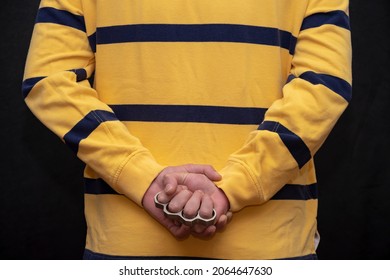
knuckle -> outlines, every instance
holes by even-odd
[[[208,219],[212,217],[212,211],[211,211],[208,209],[200,209],[199,211],[199,215],[203,218]]]
[[[204,192],[201,190],[196,190],[194,193],[194,195],[199,196],[197,197],[202,196],[204,195]]]
[[[183,196],[188,197],[192,196],[192,192],[186,188],[183,188],[182,193],[183,191]]]
[[[179,210],[179,205],[175,202],[170,202],[168,206],[168,210],[172,212],[178,212]]]
[[[183,211],[184,216],[187,218],[194,218],[196,215],[197,214],[195,209],[191,208],[189,209],[185,208]]]

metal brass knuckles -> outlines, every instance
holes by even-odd
[[[158,209],[159,208],[163,209],[165,216],[173,220],[178,221],[188,226],[192,226],[197,223],[199,223],[205,226],[207,226],[214,225],[216,220],[216,212],[214,208],[213,210],[213,215],[211,218],[207,219],[200,216],[199,211],[198,214],[193,218],[188,218],[184,217],[183,212],[183,210],[179,212],[175,213],[168,210],[168,204],[170,203],[161,203],[157,200],[160,193],[160,192],[155,195],[154,199],[155,205]]]

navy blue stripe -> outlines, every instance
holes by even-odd
[[[273,200],[305,200],[318,199],[318,191],[317,184],[305,185],[297,185],[287,184],[277,193],[270,199]]]
[[[292,81],[292,80],[296,78],[293,74],[290,74],[288,77],[287,82],[286,80],[286,84],[287,84]]]
[[[140,260],[151,260],[155,261],[164,260],[214,260],[216,259],[198,257],[176,256],[127,256],[111,255],[93,252],[93,251],[86,249],[84,249],[83,260],[100,260],[104,261],[111,260],[131,260],[135,261]]]
[[[113,194],[120,195],[116,191],[109,186],[106,182],[101,179],[96,179],[84,178],[85,193],[88,194],[100,195],[101,194]]]
[[[271,200],[308,200],[317,199],[318,197],[317,184],[313,184],[311,185],[286,185],[276,194],[274,196]],[[110,187],[104,180],[100,179],[96,179],[84,178],[85,192],[87,194],[99,195],[108,194],[112,194],[121,195]]]
[[[276,259],[277,260],[318,260],[318,258],[317,254],[311,254],[307,255],[301,256],[286,258]]]
[[[111,260],[131,260],[135,261],[140,260],[155,260],[153,261],[160,260],[218,260],[220,259],[208,258],[197,257],[177,256],[125,256],[111,255],[94,252],[85,248],[83,256],[83,260],[100,260],[104,261]],[[274,260],[318,260],[317,254],[312,254],[308,255],[287,258],[273,259]]]
[[[302,168],[311,158],[311,153],[309,149],[301,138],[291,131],[279,123],[271,121],[265,121],[259,126],[259,130],[265,130],[275,132],[279,135],[281,139],[296,161],[297,161],[299,168]]]
[[[73,14],[67,11],[55,9],[55,8],[48,7],[44,7],[39,9],[37,14],[36,23],[52,23],[66,26],[74,28],[84,32],[86,32],[86,28],[84,18],[83,16]]]
[[[45,76],[41,76],[43,77],[37,77],[26,79],[22,84],[22,93],[24,98],[26,98],[31,91],[34,86],[40,81],[45,78],[47,77]],[[79,82],[87,79],[87,73],[85,69],[81,68],[79,69],[77,69],[67,70],[75,73],[77,77],[77,82]]]
[[[109,44],[133,42],[227,42],[242,43],[259,44],[277,46],[289,50],[290,54],[294,53],[297,38],[289,32],[274,28],[255,26],[227,24],[138,24],[136,25],[129,25],[102,27],[98,28],[96,34],[97,44]]]
[[[93,52],[96,52],[96,32],[92,34],[93,35],[88,36],[89,43],[91,48]]]
[[[76,79],[78,83],[79,82],[85,80],[89,77],[87,77],[87,71],[83,68],[79,68],[81,69],[76,69],[68,70],[75,73],[77,77]]]
[[[209,106],[170,105],[109,105],[115,113],[119,120],[124,121],[164,122],[183,122],[204,123],[227,124],[250,125],[259,125],[263,120],[266,109],[262,108],[229,107]]]
[[[350,102],[352,98],[352,86],[346,81],[340,78],[330,75],[324,74],[320,74],[310,71],[300,74],[299,78],[301,78],[315,85],[321,84],[343,97],[347,102]]]
[[[336,25],[336,26],[350,30],[350,24],[348,15],[345,12],[341,11],[330,11],[332,12],[323,13],[319,13],[311,15],[304,19],[303,23],[302,24],[301,31],[312,28],[314,28],[327,24]]]
[[[24,98],[26,98],[31,91],[34,86],[40,81],[47,77],[33,77],[35,78],[30,78],[23,81],[22,86],[22,93]]]
[[[101,123],[108,121],[113,121],[117,120],[116,116],[111,112],[100,110],[92,111],[88,114],[79,122],[64,136],[64,140],[67,145],[77,154],[80,142],[84,139],[88,137]]]

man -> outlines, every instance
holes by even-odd
[[[193,257],[239,259],[315,258],[316,233],[317,190],[313,158],[351,98],[351,53],[348,11],[348,0],[289,0],[175,1],[136,0],[115,2],[95,0],[42,0],[27,61],[23,89],[26,102],[37,117],[54,132],[86,163],[85,176],[86,191],[85,200],[87,226],[86,257]],[[215,208],[218,217],[215,225],[189,227],[170,220],[154,204],[154,196],[161,191],[164,202],[180,201],[174,208],[194,214],[194,207]],[[87,80],[94,72],[94,84],[92,88]],[[228,224],[230,210],[235,218]]]

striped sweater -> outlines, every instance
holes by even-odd
[[[315,254],[315,235],[317,227],[317,188],[313,157],[350,101],[351,95],[351,47],[347,0],[196,0],[119,0],[114,2],[99,0],[41,0],[27,60],[22,88],[25,101],[34,114],[66,143],[85,164],[85,213],[88,227],[86,247],[94,252],[118,256],[180,256],[234,259],[269,259],[298,257]],[[212,164],[224,178],[217,184],[228,197],[234,217],[226,230],[209,240],[190,238],[178,241],[143,210],[141,200],[151,182],[164,167],[188,163]]]

